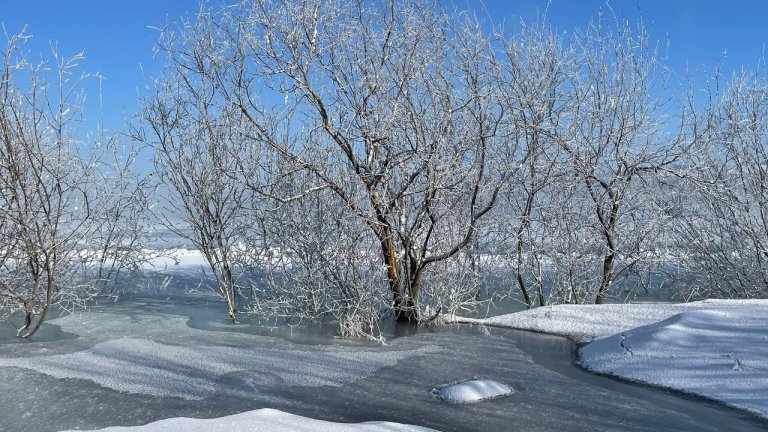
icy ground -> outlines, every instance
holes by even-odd
[[[301,415],[305,425],[317,424],[308,419],[347,424],[381,421],[422,426],[444,431],[508,431],[512,421],[520,431],[649,431],[668,430],[693,431],[762,431],[768,425],[749,416],[644,388],[637,388],[584,372],[573,366],[573,344],[559,337],[492,328],[487,335],[476,326],[444,327],[409,336],[391,338],[386,347],[329,338],[296,343],[289,339],[251,333],[250,325],[209,326],[227,321],[222,301],[188,293],[173,297],[132,297],[93,306],[89,310],[50,320],[45,330],[56,336],[29,343],[0,339],[0,431],[27,432],[56,432],[62,430],[89,430],[117,426],[138,426],[170,418],[215,419],[266,408]],[[496,381],[515,391],[505,396],[470,404],[452,404],[434,397],[431,390],[447,383],[464,382],[469,379]],[[213,423],[201,422],[204,429]]]
[[[76,353],[38,357],[0,359],[0,367],[13,366],[33,370],[57,378],[70,378],[89,379],[103,386],[122,392],[165,397],[178,397],[190,400],[204,399],[214,395],[217,380],[224,375],[243,370],[272,374],[285,385],[317,387],[324,386],[337,386],[369,376],[385,366],[394,366],[400,359],[437,350],[437,347],[426,347],[415,350],[382,352],[358,351],[321,352],[263,348],[194,345],[190,346],[176,346],[140,339],[122,338],[97,344],[93,347]]]
[[[143,426],[127,427],[111,427],[99,430],[99,432],[208,432],[215,431],[238,432],[306,432],[325,431],[348,432],[402,432],[435,431],[431,429],[388,422],[371,422],[352,424],[335,423],[307,418],[272,409],[261,409],[213,419],[174,418],[157,421]]]
[[[260,325],[254,322],[230,325],[221,301],[199,282],[204,269],[198,252],[180,250],[174,259],[161,255],[135,284],[152,292],[123,296],[116,302],[101,302],[71,315],[49,320],[39,335],[30,343],[17,342],[12,331],[0,323],[0,431],[27,432],[56,432],[63,429],[92,430],[106,427],[148,425],[137,431],[160,430],[252,430],[257,417],[265,429],[365,430],[411,428],[420,425],[443,431],[490,431],[516,429],[530,431],[746,431],[766,430],[768,423],[751,415],[697,400],[692,400],[590,374],[574,366],[574,346],[563,338],[504,329],[484,330],[474,326],[423,328],[419,334],[393,332],[386,346],[336,339],[314,328],[285,331],[287,325]],[[452,404],[434,397],[429,390],[468,380],[494,381],[513,390],[510,394],[470,404]],[[248,428],[236,426],[243,420]]]
[[[547,307],[480,320],[460,319],[462,321],[551,333],[566,336],[580,342],[592,342],[580,348],[579,358],[582,365],[592,371],[610,374],[632,380],[668,387],[709,398],[768,417],[768,300],[708,300],[684,304],[584,305],[563,305]]]

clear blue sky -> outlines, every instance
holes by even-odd
[[[24,24],[35,39],[28,47],[31,54],[47,49],[49,41],[56,41],[64,55],[85,49],[86,59],[82,65],[82,71],[99,72],[108,78],[104,83],[105,121],[110,128],[118,127],[124,116],[130,116],[136,111],[137,97],[151,77],[156,76],[162,61],[153,57],[152,48],[157,32],[147,27],[161,25],[167,21],[176,21],[181,16],[198,10],[198,0],[4,0],[0,12],[0,21],[9,33],[17,32]],[[610,3],[617,16],[634,20],[642,17],[653,38],[670,42],[670,66],[679,71],[687,62],[694,70],[705,64],[710,67],[719,62],[727,72],[745,65],[754,65],[759,59],[768,40],[768,0],[615,0]],[[506,21],[506,27],[515,26],[521,18],[531,20],[548,5],[546,0],[487,0],[484,4],[475,0],[451,0],[459,7],[466,5],[478,9],[479,16],[488,16],[497,22]],[[570,31],[576,27],[583,27],[606,2],[602,0],[552,0],[548,14],[551,23],[561,31]],[[90,93],[91,102],[96,101],[96,95]]]

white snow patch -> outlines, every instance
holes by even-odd
[[[661,322],[641,327],[590,343],[581,349],[581,363],[587,368],[594,371],[616,375],[625,378],[664,386],[716,399],[730,405],[746,409],[768,417],[768,302],[763,306],[746,306],[736,309],[686,311]]]
[[[474,323],[542,332],[564,336],[580,343],[606,337],[641,326],[660,321],[688,310],[741,308],[747,306],[768,306],[768,300],[707,300],[690,303],[650,303],[628,304],[578,305],[559,305],[540,307],[525,311],[481,319],[454,317],[455,322]]]
[[[242,347],[212,346],[175,346],[142,339],[123,338],[100,343],[89,349],[73,353],[40,357],[0,358],[0,366],[14,366],[33,370],[57,378],[75,378],[93,381],[100,385],[122,392],[189,399],[203,399],[214,395],[216,381],[223,375],[238,371],[254,371],[274,374],[290,386],[339,386],[371,375],[383,367],[394,366],[399,360],[439,350],[438,346],[428,346],[416,350],[386,351],[380,350],[328,351],[324,352]]]
[[[272,409],[261,409],[224,417],[211,419],[173,418],[158,421],[143,426],[125,427],[111,427],[99,430],[101,432],[213,432],[217,431],[238,432],[259,432],[263,431],[276,432],[303,432],[326,431],[349,432],[401,432],[434,431],[433,429],[390,422],[369,422],[352,424],[338,423],[307,418]]]
[[[457,403],[471,403],[494,398],[514,393],[512,389],[506,385],[496,381],[484,379],[485,380],[470,380],[457,383],[433,390],[433,392],[439,399]]]
[[[708,300],[684,304],[560,305],[478,320],[457,317],[458,322],[470,322],[551,333],[569,337],[579,342],[593,341],[580,349],[580,359],[583,366],[593,371],[611,374],[628,379],[672,388],[706,397],[768,417],[768,300]]]

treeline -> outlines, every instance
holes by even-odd
[[[43,320],[49,305],[79,303],[107,288],[119,271],[135,268],[141,260],[142,219],[147,218],[190,240],[203,253],[233,322],[240,308],[265,316],[337,319],[342,333],[374,335],[383,316],[416,323],[428,322],[507,295],[532,307],[554,303],[595,303],[631,299],[638,293],[668,288],[679,299],[764,296],[768,289],[766,115],[768,87],[760,71],[744,72],[727,80],[715,75],[703,93],[673,73],[641,24],[602,17],[573,33],[559,33],[544,20],[509,31],[490,28],[470,11],[446,12],[435,4],[416,1],[343,2],[339,1],[277,2],[256,0],[208,10],[161,32],[157,47],[168,62],[126,135],[77,142],[79,83],[64,60],[55,57],[61,91],[43,82],[43,68],[27,63],[16,49],[24,37],[10,39],[3,61],[0,168],[0,230],[5,238],[0,259],[0,310],[6,317],[20,313],[26,317],[21,337]],[[120,140],[154,149],[154,173],[143,180],[132,174],[133,153],[119,150]],[[170,195],[150,211],[147,191],[156,189]],[[501,276],[502,283],[488,283],[489,275]]]

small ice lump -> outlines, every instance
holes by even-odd
[[[472,403],[508,395],[513,393],[512,388],[496,381],[485,379],[469,380],[447,385],[432,390],[432,394],[439,399],[454,403]]]

